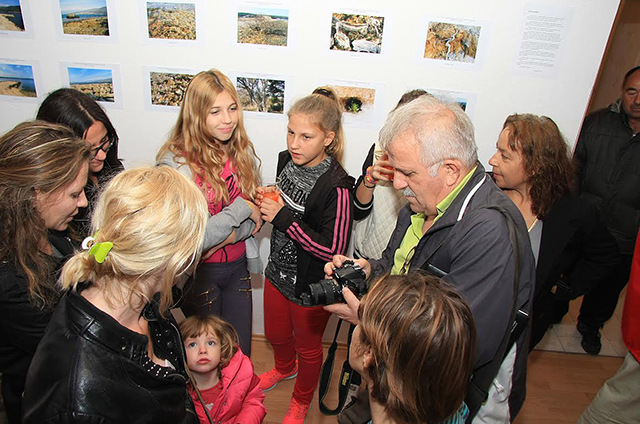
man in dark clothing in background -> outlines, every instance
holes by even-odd
[[[620,293],[627,283],[629,276],[636,235],[638,231],[640,218],[640,65],[626,73],[623,81],[621,98],[607,108],[599,110],[587,116],[582,127],[574,155],[577,165],[578,190],[580,195],[591,200],[597,205],[607,227],[616,240],[620,250],[620,264],[614,272],[584,297],[578,320],[577,328],[582,336],[582,347],[587,353],[595,355],[599,353],[601,344],[599,331],[607,320],[613,315]]]

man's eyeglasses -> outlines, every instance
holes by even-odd
[[[96,158],[100,151],[107,153],[110,149],[114,143],[114,139],[109,138],[106,140],[101,144],[97,147],[91,150],[92,154],[91,158],[92,160]]]

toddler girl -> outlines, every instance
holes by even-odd
[[[243,354],[238,345],[238,337],[236,331],[226,320],[213,316],[191,316],[179,324],[186,351],[187,363],[197,387],[189,387],[189,392],[193,400],[200,423],[208,424],[212,421],[218,423],[242,424],[261,423],[267,412],[263,404],[264,394],[260,388],[260,380],[254,372],[251,360]],[[206,412],[202,404],[206,405]]]

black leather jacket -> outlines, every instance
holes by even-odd
[[[23,423],[67,423],[71,422],[104,423],[170,423],[197,422],[186,388],[185,357],[184,348],[175,322],[171,316],[164,318],[160,315],[154,302],[143,310],[143,316],[148,320],[155,355],[168,360],[177,368],[166,377],[159,377],[142,368],[142,360],[147,350],[147,337],[131,331],[94,306],[76,292],[70,292],[62,299],[54,312],[49,326],[37,350],[28,372],[23,405]]]

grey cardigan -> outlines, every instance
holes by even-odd
[[[236,198],[233,202],[225,207],[218,213],[210,216],[207,223],[203,245],[203,252],[221,243],[235,230],[236,240],[245,242],[248,270],[252,273],[260,274],[264,271],[264,266],[260,256],[258,241],[251,235],[254,229],[256,224],[250,219],[251,209],[245,200],[241,198]],[[177,161],[180,159],[170,152],[166,152],[158,161],[157,165],[167,165],[172,167],[195,183],[195,177],[190,168],[186,163]]]

